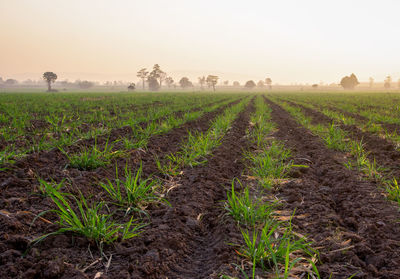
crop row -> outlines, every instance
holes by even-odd
[[[256,111],[251,118],[251,126],[248,131],[250,146],[249,150],[244,150],[247,166],[246,171],[247,179],[233,179],[231,190],[227,193],[226,210],[237,223],[242,235],[242,243],[235,244],[239,255],[245,259],[246,266],[238,265],[237,267],[245,278],[254,278],[265,275],[277,278],[289,278],[306,275],[320,278],[315,264],[317,252],[311,248],[311,244],[307,241],[305,237],[293,231],[291,221],[294,216],[294,212],[284,216],[279,209],[281,202],[274,197],[271,190],[277,187],[286,179],[293,168],[308,167],[293,164],[290,150],[286,149],[283,144],[271,137],[275,127],[270,118],[271,110],[260,95],[256,101]],[[228,275],[223,278],[233,278]]]
[[[375,159],[371,157],[362,140],[357,140],[353,138],[344,130],[338,125],[333,122],[329,124],[316,121],[317,120],[305,115],[301,107],[295,106],[283,101],[274,100],[286,110],[302,125],[320,137],[328,148],[339,151],[344,152],[349,155],[346,161],[342,163],[349,169],[355,169],[364,174],[366,178],[376,181],[387,191],[388,198],[396,202],[400,205],[400,189],[397,182],[397,178],[395,177],[382,166],[379,166]]]
[[[211,104],[223,101],[227,99],[225,95],[225,98],[205,98],[201,102],[197,101],[198,97],[194,98],[191,103],[185,105],[186,98],[172,105],[171,104],[160,108],[146,109],[139,111],[131,111],[125,120],[120,119],[118,122],[114,117],[108,118],[104,115],[102,110],[98,110],[95,114],[102,115],[100,120],[101,125],[97,126],[92,123],[84,129],[79,128],[84,124],[88,124],[81,121],[70,121],[73,117],[67,121],[67,116],[63,114],[62,118],[57,118],[57,113],[50,116],[46,116],[47,125],[40,130],[28,133],[22,128],[16,130],[22,130],[21,134],[15,139],[9,131],[14,129],[12,125],[6,127],[2,127],[3,131],[2,136],[3,148],[0,152],[0,165],[12,161],[21,157],[28,153],[51,149],[55,147],[59,147],[63,148],[77,143],[80,140],[85,139],[96,138],[100,136],[106,137],[111,135],[117,129],[123,127],[131,127],[136,134],[142,132],[139,124],[145,122],[151,122],[156,126],[155,120],[167,117],[175,117],[172,115],[180,111],[184,114],[196,110],[200,110],[203,106],[207,107]],[[182,111],[183,106],[186,111]],[[82,117],[79,114],[78,118]],[[101,119],[108,119],[103,121]],[[149,127],[146,132],[150,130]]]
[[[104,181],[98,181],[93,187],[103,194],[91,197],[80,192],[73,194],[71,190],[71,183],[70,178],[65,179],[58,183],[53,181],[49,178],[45,179],[39,178],[39,192],[35,195],[40,195],[45,199],[50,200],[49,209],[39,213],[33,222],[34,226],[39,222],[46,222],[55,224],[57,229],[52,231],[48,231],[44,234],[39,235],[30,243],[29,250],[46,241],[49,237],[59,234],[71,234],[84,236],[91,245],[99,248],[101,258],[107,257],[104,251],[113,242],[126,240],[135,237],[140,234],[151,221],[145,208],[151,203],[160,203],[168,205],[167,196],[165,198],[165,186],[163,182],[153,175],[146,177],[143,171],[141,162],[138,162],[139,168],[133,169],[127,164],[121,170],[121,166],[115,165],[115,178],[109,178]],[[207,150],[207,154],[211,153],[228,130],[232,122],[248,103],[250,99],[246,99],[228,108],[210,124],[210,128],[205,135],[211,141],[217,141]],[[196,111],[192,116],[184,115],[181,122],[171,121],[168,117],[156,128],[161,130],[152,130],[151,136],[170,130],[205,113],[204,111]],[[75,159],[79,164],[75,166],[70,162],[70,167],[86,169],[88,165],[79,165],[83,162],[94,162],[100,158],[94,157],[86,158],[88,152],[91,156],[92,151],[78,154]],[[208,108],[208,112],[214,110],[222,105],[218,104]],[[181,147],[187,146],[186,141]],[[109,165],[111,162],[102,162]],[[197,138],[196,142],[203,139]],[[100,157],[106,155],[102,153]]]

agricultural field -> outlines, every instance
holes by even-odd
[[[400,278],[400,133],[400,93],[390,93],[246,92],[206,93],[0,93],[0,278],[309,278]]]

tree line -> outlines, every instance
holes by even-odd
[[[158,91],[164,84],[169,88],[173,87],[175,89],[179,86],[183,89],[194,87],[193,83],[189,79],[188,77],[182,77],[176,84],[172,77],[162,70],[159,64],[155,64],[150,72],[145,68],[140,69],[137,73],[137,77],[141,80],[141,84],[142,90]],[[207,87],[211,90],[215,91],[219,80],[219,77],[215,75],[204,76],[198,77],[198,84],[200,85],[200,89],[203,90]],[[267,88],[265,89],[272,90],[272,79],[268,77],[264,80],[260,80],[256,83],[252,80],[247,81],[244,85],[244,88],[249,89],[253,89],[256,87],[260,89]],[[340,82],[339,85],[346,89],[353,89],[361,83],[353,72],[351,75],[343,77]],[[59,82],[63,87],[72,86],[84,89],[92,88],[96,83],[85,80],[78,80],[73,83],[66,80]],[[52,84],[57,80],[58,76],[53,72],[44,72],[42,78],[47,84],[48,92],[53,92],[57,91],[52,88]],[[0,76],[0,85],[13,86],[18,84],[18,81],[14,79],[3,80]],[[390,89],[393,81],[391,76],[387,76],[383,83],[385,89]],[[124,86],[123,82],[118,82],[114,81],[114,83],[110,82],[105,83],[106,86]],[[136,90],[136,84],[132,82],[128,85],[128,90]],[[374,85],[374,80],[371,76],[369,79],[369,86],[371,89]],[[235,81],[231,84],[235,87],[241,87],[239,81]],[[222,84],[225,86],[229,86],[229,81],[225,80]],[[318,88],[318,84],[313,84],[311,88]],[[398,86],[400,89],[400,78],[398,81]]]

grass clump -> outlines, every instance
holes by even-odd
[[[400,188],[396,179],[394,177],[392,180],[385,183],[385,188],[388,194],[388,199],[393,201],[397,202],[400,207]]]
[[[116,178],[114,182],[108,179],[107,178],[107,183],[100,183],[100,185],[108,194],[112,199],[122,206],[132,207],[136,207],[140,204],[160,199],[155,193],[156,181],[150,178],[144,179],[141,178],[142,174],[142,164],[136,172],[133,172],[126,166],[124,170],[124,178],[121,179],[118,174],[118,169],[116,165]]]
[[[117,151],[113,152],[112,147],[108,145],[108,140],[103,150],[99,149],[96,143],[89,148],[85,147],[80,153],[71,155],[66,152],[60,147],[61,152],[66,155],[69,161],[69,167],[76,168],[80,170],[91,170],[108,165],[111,161],[111,159],[119,155],[121,153]]]
[[[231,192],[227,194],[227,200],[225,204],[225,208],[230,215],[239,223],[247,226],[254,227],[255,225],[263,222],[271,216],[274,208],[274,204],[266,203],[260,200],[253,200],[250,196],[249,189],[246,187],[242,193],[236,193],[234,185],[235,183],[235,179],[232,183],[232,187]]]
[[[57,231],[46,234],[34,240],[34,244],[50,236],[69,232],[84,236],[90,241],[100,247],[104,244],[109,244],[117,240],[123,240],[138,236],[143,225],[135,222],[132,217],[127,223],[123,224],[116,223],[111,220],[112,214],[101,214],[104,203],[100,202],[89,206],[85,198],[81,195],[79,199],[73,195],[62,193],[54,187],[47,187],[45,190],[48,195],[56,206],[56,209],[43,212],[37,217],[50,212],[55,213],[59,218],[57,222],[60,227]],[[75,203],[75,210],[68,198],[69,196]]]
[[[329,127],[325,135],[322,137],[325,143],[328,148],[340,151],[344,151],[348,150],[348,144],[346,138],[346,134],[343,130],[338,127],[333,123],[329,126]]]

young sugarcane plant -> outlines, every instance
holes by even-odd
[[[146,179],[142,179],[142,164],[136,172],[132,172],[126,164],[124,171],[124,178],[120,178],[118,173],[118,169],[117,165],[115,169],[116,174],[116,178],[113,183],[111,180],[107,179],[107,183],[100,183],[100,185],[108,194],[118,205],[127,207],[127,211],[138,208],[150,202],[159,201],[166,201],[159,197],[155,192],[157,185],[157,180],[153,179],[150,177]]]
[[[82,194],[79,199],[73,195],[62,193],[54,187],[46,187],[45,190],[47,194],[51,199],[55,205],[56,209],[45,211],[41,213],[34,219],[32,223],[36,222],[36,219],[47,213],[55,213],[59,218],[57,222],[60,227],[57,231],[46,234],[37,238],[32,242],[35,244],[50,236],[69,232],[84,236],[94,244],[101,248],[103,244],[109,244],[119,239],[122,240],[128,239],[137,236],[140,232],[141,228],[143,228],[145,224],[138,223],[132,217],[126,224],[118,224],[111,220],[111,214],[104,214],[100,212],[104,206],[104,202],[97,203],[89,206]],[[67,197],[70,197],[75,203],[76,211]]]

